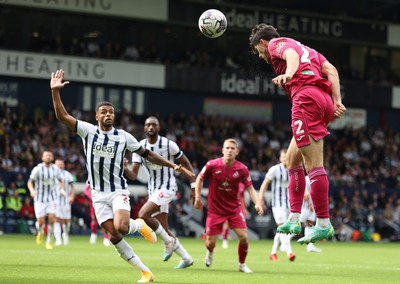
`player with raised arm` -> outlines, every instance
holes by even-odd
[[[225,221],[228,221],[229,226],[235,233],[239,239],[238,248],[239,272],[252,273],[251,269],[245,263],[248,251],[248,244],[247,225],[241,207],[241,203],[239,195],[239,185],[241,182],[245,184],[245,188],[248,192],[258,214],[261,216],[264,212],[252,183],[248,168],[243,164],[236,160],[239,150],[238,142],[233,139],[225,139],[222,150],[223,157],[208,161],[199,174],[196,179],[195,196],[195,209],[203,209],[203,204],[201,198],[201,192],[203,188],[203,183],[205,179],[209,179],[208,198],[208,209],[205,232],[206,236],[205,245],[207,250],[205,259],[205,263],[208,268],[212,265],[215,247],[218,236],[221,232]]]
[[[314,242],[326,238],[330,238],[335,234],[329,218],[329,202],[328,198],[329,184],[323,161],[323,138],[329,135],[327,125],[336,118],[340,118],[345,113],[346,109],[342,102],[340,91],[339,76],[337,70],[323,55],[293,39],[280,36],[275,27],[262,23],[256,25],[252,30],[249,40],[253,52],[272,66],[277,76],[271,81],[286,91],[292,104],[292,121],[291,125],[293,136],[286,155],[290,180],[289,184],[290,202],[291,211],[287,221],[277,228],[278,232],[289,234],[301,234],[300,214],[305,190],[305,175],[302,163],[310,177],[312,189],[311,193],[317,218],[316,226],[313,227],[309,234],[298,240],[300,244]]]
[[[193,265],[193,259],[182,245],[179,240],[170,230],[168,224],[168,220],[169,204],[175,199],[178,188],[174,174],[172,169],[164,167],[154,164],[135,153],[132,158],[133,165],[131,170],[125,170],[125,176],[131,180],[135,180],[138,174],[140,166],[144,165],[148,173],[148,192],[149,198],[139,211],[139,217],[143,219],[155,232],[164,241],[164,253],[163,260],[167,262],[175,251],[181,258],[181,262],[174,268],[186,268]],[[145,119],[144,128],[147,138],[140,141],[141,146],[157,153],[172,162],[176,161],[183,165],[184,167],[193,171],[192,166],[190,162],[175,142],[165,137],[159,135],[160,129],[158,118],[151,116]],[[195,178],[190,179],[194,191]]]
[[[273,166],[269,169],[260,188],[259,195],[260,202],[264,205],[264,195],[269,186],[271,185],[272,197],[271,203],[273,216],[275,221],[278,226],[282,225],[287,220],[290,211],[288,187],[289,181],[289,174],[286,165],[286,160],[285,160],[287,149],[284,148],[280,150],[280,163]],[[290,261],[294,261],[296,256],[292,250],[291,243],[291,235],[281,234],[276,231],[273,244],[269,258],[273,261],[277,261],[278,259],[277,253],[280,245],[286,252],[287,256]]]
[[[147,240],[153,243],[157,241],[157,237],[151,228],[141,219],[134,220],[130,218],[131,205],[130,207],[128,185],[123,175],[124,167],[124,156],[126,150],[135,152],[152,162],[159,165],[172,168],[193,177],[192,172],[165,159],[157,154],[142,147],[136,139],[129,133],[123,130],[114,128],[115,114],[113,105],[109,102],[101,102],[97,105],[95,115],[97,125],[76,119],[67,112],[60,97],[60,89],[66,86],[69,82],[63,82],[65,72],[61,69],[52,73],[50,84],[54,109],[57,119],[63,123],[71,130],[77,133],[82,139],[86,160],[88,175],[88,180],[91,188],[93,204],[98,222],[104,231],[108,233],[111,242],[114,246],[120,257],[141,271],[142,276],[138,283],[147,283],[153,281],[154,277],[150,270],[134,252],[131,246],[124,240],[124,236],[138,231]]]

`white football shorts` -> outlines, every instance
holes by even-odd
[[[114,212],[121,209],[124,210],[131,211],[131,208],[129,194],[130,194],[128,190],[120,190],[113,192],[103,192],[95,190],[91,190],[93,207],[94,207],[96,217],[100,226],[104,222],[110,219],[114,219]]]
[[[58,205],[56,201],[44,202],[35,201],[34,204],[34,209],[36,218],[40,218],[45,217],[49,214],[56,214],[58,209]]]
[[[277,224],[282,224],[287,221],[290,211],[290,209],[288,208],[277,207],[273,207],[272,210],[273,216],[276,223]]]
[[[68,220],[71,219],[71,204],[62,205],[60,204],[59,203],[58,208],[56,215],[57,218]]]
[[[154,192],[149,198],[149,200],[159,206],[160,206],[160,211],[157,213],[167,213],[168,215],[169,209],[169,205],[173,200],[176,196],[176,191],[164,189],[162,189]]]

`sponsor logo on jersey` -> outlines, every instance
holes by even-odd
[[[113,146],[109,146],[101,144],[95,144],[93,145],[93,149],[92,151],[93,155],[102,157],[107,158],[114,158],[115,156],[116,148],[113,144]]]

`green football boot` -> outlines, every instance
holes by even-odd
[[[300,238],[297,242],[301,244],[315,243],[316,242],[323,239],[329,239],[333,237],[334,235],[334,230],[332,226],[330,224],[330,227],[326,228],[315,226],[311,228],[310,233],[302,238]]]
[[[278,226],[277,231],[278,233],[289,234],[296,234],[296,235],[300,234],[302,229],[301,226],[300,221],[294,222],[286,221],[285,223],[280,226]]]

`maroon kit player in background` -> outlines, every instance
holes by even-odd
[[[239,258],[239,272],[252,273],[245,263],[248,250],[248,246],[247,225],[243,214],[239,192],[239,185],[241,182],[245,184],[245,188],[249,193],[252,200],[259,215],[263,215],[263,210],[252,183],[247,167],[235,159],[239,153],[239,149],[237,141],[233,139],[226,139],[222,149],[223,157],[208,161],[197,177],[195,191],[195,209],[202,209],[203,205],[201,198],[201,191],[203,187],[203,181],[209,178],[208,199],[208,212],[206,222],[206,239],[205,243],[207,250],[205,261],[207,267],[211,266],[218,236],[222,231],[225,220],[229,223],[229,227],[234,231],[239,240],[238,250]]]
[[[293,136],[286,155],[290,179],[289,186],[291,212],[286,222],[277,228],[277,232],[289,234],[297,234],[301,233],[300,217],[305,187],[305,175],[302,162],[310,178],[312,189],[311,193],[318,221],[309,234],[298,240],[299,243],[312,243],[325,238],[332,238],[334,231],[329,219],[329,203],[328,198],[329,184],[323,161],[323,138],[329,135],[327,125],[336,118],[340,118],[346,111],[341,99],[339,77],[337,70],[323,55],[293,39],[280,36],[273,26],[261,23],[255,26],[252,30],[249,40],[252,51],[272,66],[278,77],[272,78],[273,83],[283,88],[288,94],[292,104],[292,130]]]

